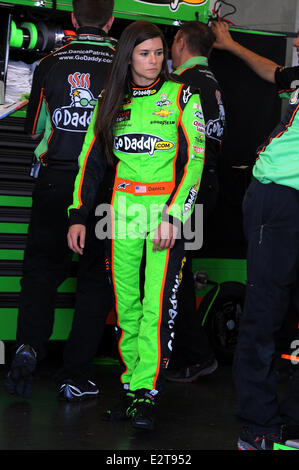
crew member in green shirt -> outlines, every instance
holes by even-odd
[[[298,379],[294,378],[290,394],[282,401],[278,400],[274,368],[275,336],[282,326],[286,318],[291,297],[298,287],[299,257],[299,88],[295,88],[299,78],[299,66],[285,68],[266,58],[260,56],[234,41],[228,30],[228,24],[224,22],[214,22],[212,27],[217,39],[213,46],[231,52],[240,58],[262,78],[277,85],[277,90],[280,95],[289,93],[289,102],[285,115],[266,141],[257,151],[257,158],[253,170],[253,180],[248,189],[243,202],[244,228],[248,243],[247,266],[247,291],[243,318],[234,360],[234,376],[238,397],[238,417],[243,428],[238,443],[239,450],[271,450],[284,443],[288,439],[299,438],[299,406]],[[293,45],[299,50],[299,42],[298,37]],[[294,331],[294,339],[297,333],[297,324]]]

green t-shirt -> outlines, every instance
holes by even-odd
[[[267,140],[257,151],[258,157],[253,169],[253,176],[262,183],[267,184],[272,182],[278,184],[288,186],[293,188],[299,190],[299,92],[299,88],[294,90],[293,85],[296,85],[295,81],[299,79],[299,67],[277,69],[275,76],[279,94],[283,94],[288,93],[290,97],[288,106],[285,115],[282,120],[276,127]]]

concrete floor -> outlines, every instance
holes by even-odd
[[[119,367],[114,359],[107,365],[96,365],[96,376],[101,392],[97,399],[80,403],[65,403],[57,400],[57,389],[52,378],[58,364],[57,358],[46,360],[35,373],[33,394],[31,399],[27,400],[7,394],[3,388],[3,380],[7,371],[7,366],[0,366],[0,450],[80,450],[97,451],[101,450],[128,451],[182,451],[186,453],[190,451],[216,450],[235,451],[239,428],[234,417],[236,399],[232,381],[230,365],[220,365],[212,375],[201,378],[190,384],[167,383],[166,390],[156,414],[156,426],[153,432],[134,430],[129,422],[112,423],[101,421],[101,414],[119,400]]]

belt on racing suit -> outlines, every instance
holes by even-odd
[[[114,184],[114,190],[120,191],[136,195],[154,195],[167,194],[171,194],[174,188],[174,181],[161,182],[149,183],[132,181],[121,178],[116,177]]]

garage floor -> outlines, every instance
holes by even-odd
[[[167,383],[167,392],[162,399],[156,418],[156,428],[154,432],[134,431],[129,422],[109,423],[101,421],[101,413],[118,401],[119,391],[119,368],[116,360],[110,360],[106,366],[101,359],[96,367],[97,377],[101,392],[100,397],[91,401],[73,404],[58,401],[56,387],[52,378],[59,359],[57,355],[51,361],[47,359],[40,367],[36,373],[32,398],[28,400],[9,395],[3,390],[3,379],[8,368],[1,365],[0,412],[0,450],[30,449],[39,450],[51,449],[94,450],[143,450],[161,449],[172,450],[210,450],[214,449],[235,450],[238,428],[234,420],[235,395],[231,377],[231,369],[229,365],[221,366],[210,376],[204,377],[191,384]]]
[[[131,451],[177,451],[204,450],[213,451],[218,450],[235,451],[239,428],[234,418],[236,398],[232,380],[230,365],[220,365],[212,375],[200,378],[195,383],[187,384],[167,383],[167,393],[163,396],[156,418],[156,429],[152,432],[135,430],[131,427],[130,422],[112,423],[101,421],[101,413],[118,401],[119,391],[119,369],[116,359],[110,359],[105,361],[101,357],[96,368],[96,373],[101,392],[100,397],[94,400],[73,404],[58,401],[56,387],[52,378],[61,358],[58,351],[40,365],[35,377],[33,396],[29,401],[10,395],[3,390],[3,379],[7,371],[7,366],[0,366],[1,385],[0,390],[0,450],[96,450]]]

